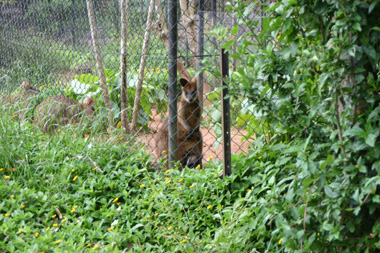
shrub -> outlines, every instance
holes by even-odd
[[[237,54],[230,55],[242,62],[231,76],[231,96],[246,96],[252,105],[253,113],[261,116],[269,130],[255,142],[255,150],[262,150],[254,163],[255,169],[249,168],[246,173],[254,176],[241,179],[243,184],[257,184],[266,181],[257,191],[250,206],[254,208],[261,203],[265,203],[253,213],[260,216],[260,210],[265,210],[263,221],[268,225],[257,235],[252,235],[254,239],[264,237],[270,230],[272,239],[263,242],[268,246],[276,238],[286,250],[354,251],[374,250],[379,248],[379,197],[376,193],[379,182],[379,99],[378,88],[379,82],[379,58],[380,18],[377,14],[380,9],[379,1],[278,1],[265,7],[266,16],[262,21],[262,30],[259,34],[254,31],[260,20],[251,18],[246,14],[260,5],[246,1],[234,1],[229,8],[235,13],[239,23],[248,27],[250,31],[232,40],[226,40],[223,47],[229,50],[234,43],[240,43]],[[225,40],[228,34],[226,28],[213,31],[219,34],[219,39]],[[264,171],[265,177],[255,175],[257,170]],[[230,32],[237,34],[239,28],[235,26]]]

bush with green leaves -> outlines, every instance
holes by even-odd
[[[265,7],[265,17],[261,20],[251,18],[248,14],[253,10],[260,9],[260,4],[249,1],[234,1],[228,8],[235,14],[239,24],[248,27],[249,31],[233,40],[228,38],[229,33],[239,34],[237,25],[230,30],[221,28],[216,32],[231,56],[240,62],[236,71],[231,74],[230,80],[231,96],[247,98],[252,106],[253,114],[259,115],[269,129],[255,143],[255,150],[265,150],[265,154],[260,154],[258,165],[267,175],[277,173],[272,177],[267,177],[269,187],[262,189],[256,201],[264,203],[267,214],[263,220],[268,226],[252,239],[260,238],[268,232],[282,244],[287,251],[299,249],[307,251],[373,251],[380,248],[379,190],[380,120],[379,68],[380,48],[380,0],[328,1],[315,1],[297,0],[272,3]],[[253,183],[264,178],[253,179],[249,177],[242,182]],[[234,55],[232,48],[234,42],[240,45]],[[246,173],[254,175],[256,169],[249,168]],[[255,28],[262,23],[262,31],[258,33]],[[281,171],[286,173],[277,174],[278,164]]]

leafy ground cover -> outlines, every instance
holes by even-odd
[[[137,143],[124,141],[116,132],[104,139],[104,134],[92,134],[83,138],[81,128],[62,128],[58,134],[51,136],[43,135],[28,123],[21,123],[6,114],[0,118],[0,181],[0,249],[6,252],[20,251],[31,252],[89,251],[116,252],[129,250],[162,252],[173,251],[200,252],[210,251],[221,252],[261,252],[266,250],[274,252],[297,248],[302,237],[304,250],[336,250],[340,247],[351,250],[342,244],[333,245],[345,234],[345,229],[335,230],[334,222],[338,213],[330,211],[336,204],[338,192],[329,185],[329,174],[306,178],[302,176],[304,170],[302,159],[310,155],[312,151],[307,142],[292,142],[288,144],[263,145],[266,137],[258,138],[255,143],[257,148],[248,155],[233,155],[233,175],[224,182],[219,175],[222,166],[219,162],[209,161],[204,170],[156,170],[151,167],[152,157]],[[377,230],[375,226],[368,226],[361,240],[366,247],[377,248]],[[278,159],[281,150],[283,156]]]
[[[208,251],[225,252],[285,251],[299,249],[301,241],[304,250],[334,252],[343,249],[348,252],[361,251],[366,248],[375,249],[379,247],[376,208],[378,195],[373,194],[373,183],[378,177],[359,182],[367,189],[351,195],[356,188],[354,184],[337,186],[336,180],[339,176],[333,168],[337,162],[332,155],[321,165],[322,171],[317,171],[309,160],[324,147],[313,144],[312,140],[296,140],[285,143],[267,144],[265,136],[258,137],[254,144],[256,148],[247,155],[242,154],[233,156],[233,175],[224,182],[219,176],[222,166],[220,162],[210,161],[203,170],[156,170],[151,167],[152,157],[139,144],[132,141],[126,142],[117,132],[107,136],[99,131],[83,138],[84,129],[68,127],[60,129],[57,134],[52,136],[44,135],[27,122],[22,123],[3,113],[0,117],[0,249],[6,252],[20,251],[31,252],[89,251],[116,252],[129,250],[162,252],[173,251],[200,252]],[[346,224],[338,223],[340,215],[339,205],[345,200],[350,201],[352,207],[345,210]],[[361,233],[361,237],[352,237],[346,244],[341,241],[348,236]]]
[[[78,129],[64,128],[56,135],[51,136],[43,135],[28,123],[23,123],[13,120],[11,116],[2,115],[0,122],[0,140],[2,152],[0,154],[1,171],[0,196],[0,249],[11,252],[16,250],[36,252],[61,251],[72,251],[96,249],[107,252],[131,249],[149,251],[185,250],[190,252],[237,248],[246,249],[250,248],[245,243],[253,234],[240,221],[252,218],[247,203],[253,198],[246,183],[232,192],[226,187],[230,181],[223,181],[219,176],[221,164],[210,162],[206,170],[167,170],[157,171],[151,168],[151,156],[135,143],[121,142],[117,134],[103,142],[95,141],[98,136],[72,138]],[[249,223],[251,228],[262,225],[256,224]],[[272,244],[278,244],[276,238]]]

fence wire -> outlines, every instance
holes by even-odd
[[[40,90],[38,103],[54,95],[63,95],[81,103],[87,97],[94,98],[96,107],[104,110],[104,105],[95,60],[86,4],[84,0],[14,0],[0,2],[0,90],[2,95],[19,93],[21,82],[26,81]],[[194,134],[194,129],[189,132],[184,128],[178,127],[179,148],[178,153],[184,160],[185,165],[194,166],[192,156],[203,157],[203,164],[209,160],[221,159],[223,149],[221,144],[222,130],[221,120],[222,114],[220,92],[221,79],[217,74],[220,69],[220,42],[212,31],[223,28],[232,36],[238,37],[248,31],[248,27],[238,25],[233,13],[226,12],[226,1],[218,0],[179,0],[177,9],[178,19],[177,62],[178,76],[192,78],[200,69],[204,70],[198,80],[201,96],[201,114],[198,129],[200,134]],[[156,0],[148,52],[144,75],[141,102],[138,124],[138,137],[146,145],[149,152],[153,152],[157,146],[157,136],[160,132],[168,115],[168,49],[174,45],[167,44],[167,29],[168,15],[167,0]],[[115,122],[120,122],[120,0],[93,0],[95,11],[96,22],[108,89],[110,95]],[[129,0],[127,55],[127,77],[129,118],[131,123],[133,103],[135,95],[150,0]],[[232,153],[246,153],[255,137],[255,130],[261,123],[253,112],[249,100],[243,94],[237,98],[231,98],[231,145]],[[230,72],[236,71],[240,64],[244,64],[244,55],[240,61],[230,57]],[[246,16],[252,19],[261,19],[262,11],[259,7],[251,10]],[[178,85],[178,103],[181,99],[182,87]],[[230,32],[237,24],[239,28],[237,35]],[[233,47],[234,53],[241,46],[237,42]],[[259,33],[261,29],[259,25],[254,32]],[[29,120],[33,120],[33,114],[29,114]],[[191,149],[181,143],[191,146]],[[197,154],[200,149],[202,154]]]

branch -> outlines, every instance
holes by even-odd
[[[363,201],[359,206],[355,207],[355,209],[364,205],[366,202],[369,196],[372,192],[376,186],[376,183],[371,189],[369,193],[368,193]]]
[[[335,108],[336,112],[336,118],[337,122],[338,134],[339,140],[341,144],[341,149],[343,156],[345,160],[343,162],[344,166],[347,166],[347,162],[346,160],[347,158],[344,145],[343,144],[342,131],[340,123],[339,107],[338,102],[338,98],[336,98]]]
[[[301,253],[303,252],[303,240],[306,230],[306,222],[307,208],[309,199],[308,195],[307,197],[305,207],[304,214],[303,223],[303,227],[304,233],[301,239],[301,243],[300,248]]]
[[[60,211],[56,206],[55,209],[57,212],[60,220],[62,220],[63,217],[61,212]]]

